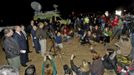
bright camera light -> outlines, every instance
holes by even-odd
[[[109,16],[109,12],[107,11],[105,11],[105,15],[108,16]]]
[[[126,12],[126,10],[123,11]]]
[[[122,11],[120,10],[116,10],[115,13],[116,15],[121,16],[122,15]]]

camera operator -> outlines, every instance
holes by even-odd
[[[45,53],[44,59],[44,63],[42,65],[42,75],[57,75],[56,63],[55,63],[54,59],[49,53]]]
[[[130,54],[130,58],[133,59],[134,59],[134,15],[130,14],[128,17],[128,27],[130,34],[131,43],[132,47]]]
[[[91,75],[91,71],[90,73],[91,69],[90,71],[91,63],[86,61],[87,60],[83,60],[81,65],[80,66],[76,66],[74,62],[75,61],[73,61],[75,56],[72,54],[71,56],[70,63],[72,71],[75,72],[76,75]]]

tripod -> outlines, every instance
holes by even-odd
[[[54,56],[58,54],[56,54],[56,49],[54,39],[51,39],[52,43],[52,45],[49,50],[49,52],[52,52],[52,48],[53,50],[53,54]]]

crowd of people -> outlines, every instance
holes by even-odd
[[[114,70],[117,75],[133,75],[134,73],[133,74],[134,66],[133,68],[134,61],[133,63],[134,55],[134,45],[133,41],[134,37],[133,38],[134,28],[132,18],[128,15],[130,14],[125,14],[121,16],[117,15],[112,15],[106,16],[105,14],[101,15],[93,14],[94,15],[85,14],[81,14],[77,15],[73,14],[72,15],[68,17],[69,22],[65,24],[61,24],[60,21],[56,20],[55,17],[49,20],[48,19],[42,20],[38,19],[37,21],[31,20],[30,25],[26,27],[26,29],[25,30],[24,26],[18,25],[14,27],[14,29],[9,28],[5,28],[4,31],[3,46],[6,56],[8,62],[10,66],[16,67],[19,71],[21,65],[25,67],[27,66],[27,62],[31,61],[27,55],[31,52],[28,47],[28,37],[32,37],[32,44],[35,49],[36,54],[42,54],[40,55],[44,57],[43,71],[42,75],[56,75],[57,73],[56,64],[52,55],[48,54],[48,53],[52,51],[52,47],[55,51],[59,51],[61,53],[64,49],[63,42],[71,42],[69,41],[75,38],[78,38],[81,45],[81,46],[85,45],[89,45],[92,47],[93,44],[96,43],[104,44],[104,46],[107,50],[106,55],[101,57],[95,50],[93,53],[93,62],[88,62],[85,60],[82,61],[82,65],[77,67],[73,61],[75,55],[71,55],[70,62],[71,67],[70,69],[68,65],[64,65],[64,67],[65,75],[74,75],[74,73],[77,75],[104,75],[104,69],[110,69]],[[117,51],[112,49],[108,49],[109,46],[110,41],[116,38],[118,40],[119,40],[121,36],[126,36],[125,40],[126,39],[130,38],[132,43],[132,49],[130,53],[126,56],[121,56],[125,58],[129,57],[127,61],[131,60],[131,64],[127,64],[127,65],[119,61],[118,60],[118,55],[122,55],[117,53]],[[47,39],[52,39],[50,40],[54,43],[53,44],[49,51],[48,49],[47,51]],[[31,74],[24,74],[27,75],[33,75]]]

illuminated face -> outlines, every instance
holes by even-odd
[[[108,28],[105,28],[105,31],[108,31]]]
[[[16,26],[15,29],[15,30],[20,32],[21,31],[21,27],[20,26]]]
[[[88,31],[88,35],[91,35],[91,33],[92,32]]]
[[[32,19],[31,24],[32,25],[34,25],[34,21]]]
[[[10,34],[12,37],[13,33],[13,30],[10,29]]]
[[[105,17],[105,15],[102,15],[102,17]]]
[[[118,16],[115,16],[115,19],[118,19]]]
[[[33,26],[33,29],[36,30],[38,28],[35,26]]]
[[[98,29],[98,26],[95,26],[95,29]]]
[[[43,28],[44,26],[43,22],[42,24],[41,22],[39,25],[39,28]]]
[[[10,37],[13,35],[13,30],[11,28],[9,33],[7,33],[7,36]]]
[[[84,66],[88,63],[84,60],[82,62],[83,67]]]
[[[58,36],[60,36],[61,35],[59,31],[57,35]]]
[[[26,28],[23,26],[21,26],[21,29],[24,30]]]
[[[78,32],[79,31],[82,29],[78,28]]]

